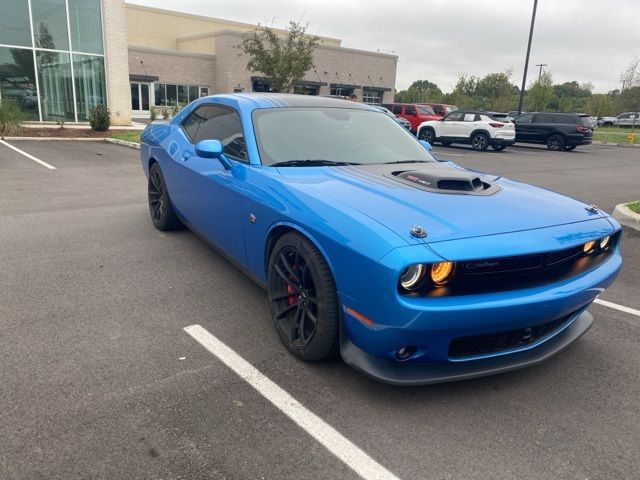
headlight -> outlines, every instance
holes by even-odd
[[[600,247],[602,250],[606,250],[609,246],[611,241],[611,236],[604,236],[600,241]]]
[[[424,281],[426,270],[426,266],[423,264],[416,264],[407,268],[401,273],[400,278],[400,284],[402,288],[409,291],[414,290],[420,287]]]
[[[586,242],[583,246],[583,252],[586,254],[590,254],[594,252],[596,245],[596,241],[588,241],[590,242]]]
[[[434,263],[431,268],[431,279],[436,286],[441,286],[447,283],[451,276],[453,272],[454,266],[453,262],[440,262],[438,263]]]

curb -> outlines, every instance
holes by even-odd
[[[99,142],[104,141],[105,137],[89,137],[91,138],[83,137],[21,137],[11,137],[7,136],[4,140],[13,141],[94,141]]]
[[[640,214],[635,213],[624,204],[619,204],[614,208],[613,216],[620,224],[633,229],[640,231]]]
[[[640,148],[640,144],[619,143],[602,141],[597,141],[593,140],[592,144],[600,145],[604,145],[615,146],[623,148]]]
[[[112,138],[104,138],[104,142],[111,143],[135,149],[140,149],[140,144],[138,143],[121,140]]]

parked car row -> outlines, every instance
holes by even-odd
[[[598,120],[598,126],[611,127],[615,126],[622,127],[640,127],[640,112],[626,112],[621,114],[616,117],[603,117]]]

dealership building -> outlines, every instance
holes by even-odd
[[[113,125],[128,125],[132,119],[148,117],[151,106],[161,108],[184,104],[202,96],[217,93],[268,91],[270,87],[263,76],[246,70],[247,58],[238,47],[244,33],[256,28],[255,25],[134,5],[120,0],[1,0],[3,7],[0,17],[0,100],[9,99],[17,103],[28,120],[46,122],[86,122],[91,109],[97,104],[106,104],[110,110]],[[396,75],[397,55],[341,47],[341,39],[321,37],[314,53],[314,67],[295,88],[295,92],[313,95],[356,95],[360,101],[376,104],[392,101]]]

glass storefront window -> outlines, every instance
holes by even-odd
[[[166,91],[167,105],[169,106],[178,104],[177,103],[177,86],[175,85],[167,84],[166,87]]]
[[[34,45],[39,48],[62,50],[68,50],[69,47],[65,0],[31,0],[33,24]]]
[[[198,87],[196,86],[189,86],[189,101],[192,101],[198,98],[199,98],[198,89]]]
[[[179,85],[178,88],[178,103],[182,105],[186,105],[189,101],[188,96],[188,86],[183,85]]]
[[[41,51],[37,51],[36,55],[40,93],[40,102],[43,121],[75,121],[74,111],[70,59],[68,53],[61,53]]]
[[[103,54],[103,48],[100,4],[100,0],[68,0],[69,12],[69,18],[71,30],[71,37],[73,50],[81,52]]]
[[[28,49],[8,48],[0,47],[0,100],[5,100],[12,101],[20,107],[24,115],[27,120],[38,120],[38,115],[37,94],[36,90],[35,71],[33,63],[33,59],[32,50]]]
[[[166,85],[157,83],[154,86],[154,97],[155,105],[158,106],[165,106],[166,104],[166,97],[165,99],[166,91]]]
[[[101,57],[73,54],[76,95],[77,111],[79,121],[87,121],[92,108],[99,104],[106,105],[106,95],[105,78],[104,59]]]
[[[7,45],[25,46],[30,47],[32,46],[30,30],[28,3],[24,0],[2,0],[2,12],[0,15],[0,43]]]

